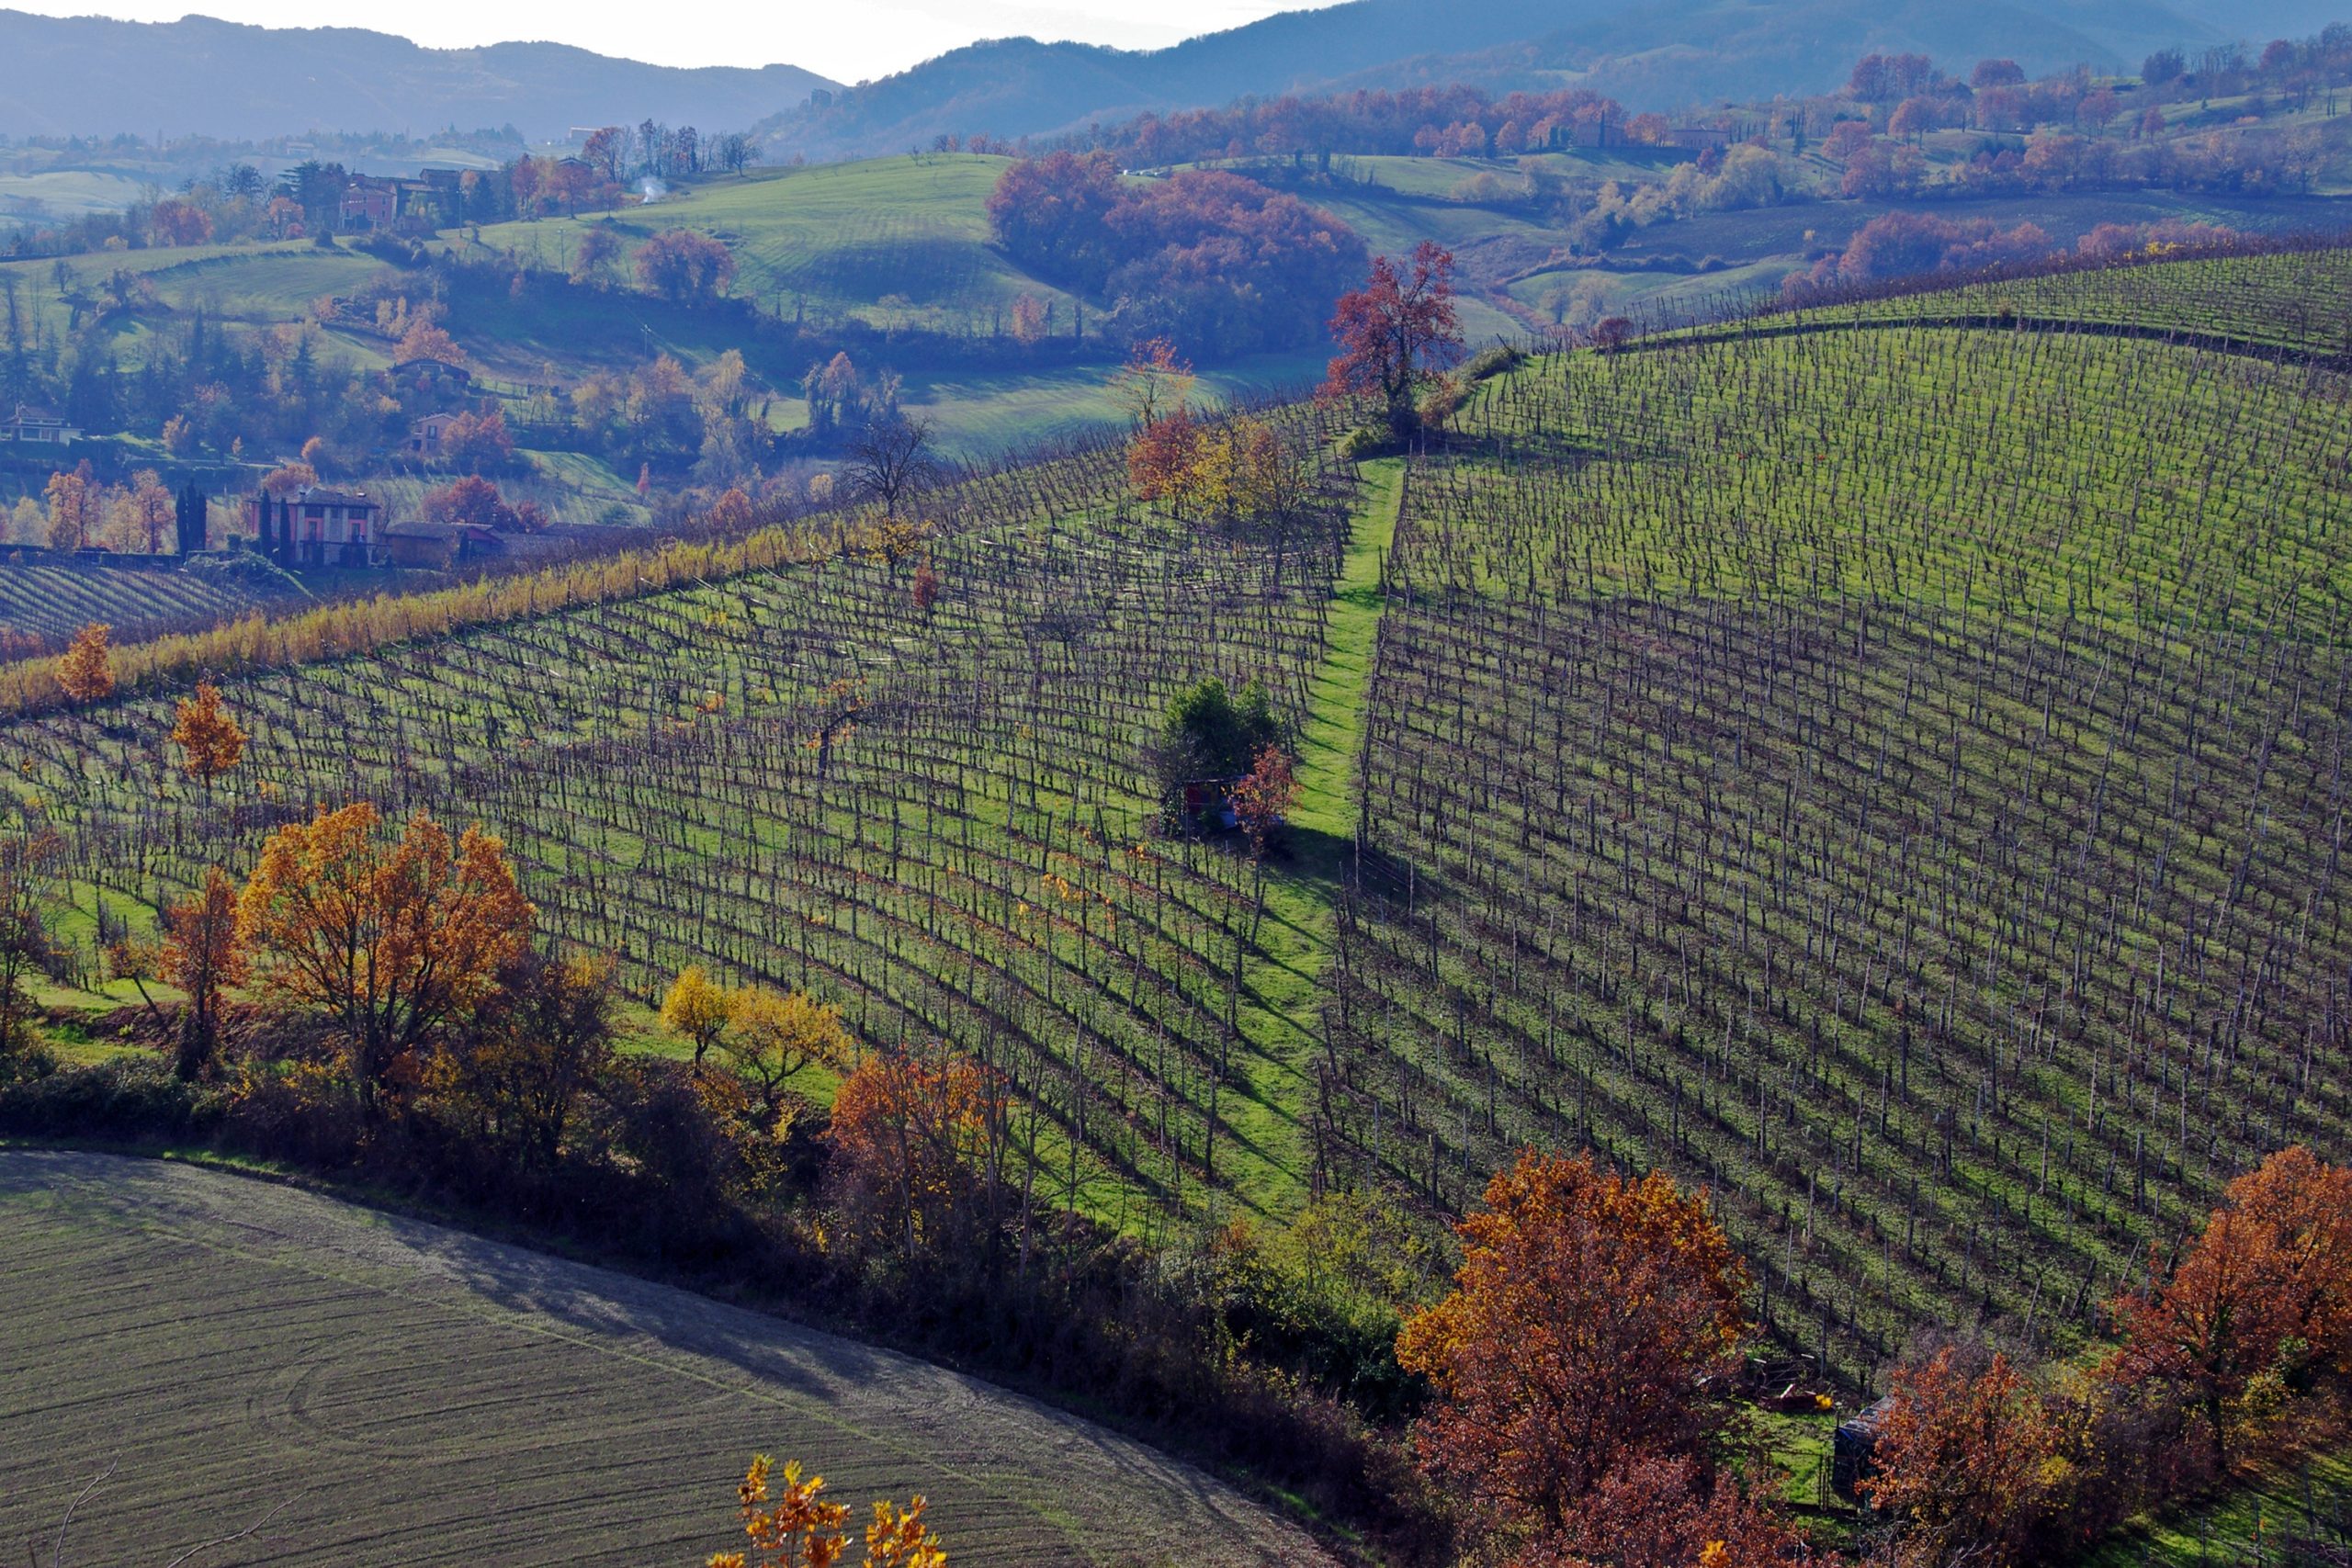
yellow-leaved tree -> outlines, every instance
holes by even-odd
[[[117,688],[109,642],[110,626],[99,622],[84,626],[76,634],[65,653],[60,658],[56,671],[57,682],[68,698],[76,703],[94,703],[107,699]]]
[[[175,1070],[183,1079],[196,1079],[210,1066],[216,1052],[222,994],[225,988],[243,985],[250,975],[244,951],[238,938],[238,890],[220,867],[209,867],[198,890],[164,911],[161,976],[186,995],[175,1059]]]
[[[727,1029],[732,1002],[728,988],[713,981],[703,965],[690,964],[680,972],[665,993],[660,1017],[664,1027],[690,1042],[694,1047],[694,1066],[699,1070],[709,1050],[719,1043]]]
[[[456,842],[426,812],[414,815],[395,842],[379,837],[380,817],[373,804],[361,802],[277,830],[239,900],[238,935],[253,957],[259,989],[266,998],[325,1016],[341,1035],[346,1071],[363,1106],[373,1113],[387,1092],[416,1078],[421,1049],[436,1030],[466,1015],[493,990],[498,971],[526,948],[535,910],[520,893],[500,840],[472,826]]]
[[[843,1531],[852,1512],[847,1505],[824,1501],[822,1476],[803,1476],[803,1466],[797,1461],[785,1464],[780,1486],[774,1484],[772,1460],[755,1455],[738,1491],[739,1509],[752,1551],[713,1554],[705,1568],[830,1568],[842,1561],[849,1541]],[[944,1568],[948,1557],[924,1520],[928,1501],[919,1494],[902,1509],[888,1500],[876,1500],[864,1537],[864,1568]]]
[[[218,778],[235,768],[241,761],[248,736],[224,705],[218,687],[209,681],[199,682],[193,695],[178,703],[172,739],[181,749],[184,769],[202,784],[209,798]]]
[[[764,1126],[780,1134],[790,1126],[791,1079],[810,1066],[821,1064],[837,1070],[847,1070],[855,1046],[837,1008],[824,1003],[797,989],[785,994],[761,987],[747,987],[730,994],[727,1031],[721,1046],[756,1099]]]

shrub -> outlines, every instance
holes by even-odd
[[[227,1107],[227,1098],[217,1089],[182,1082],[161,1057],[127,1056],[77,1071],[58,1071],[52,1060],[41,1063],[47,1067],[0,1084],[0,1131],[64,1137],[186,1137],[217,1125]],[[31,1054],[25,1054],[12,1071],[23,1073]]]

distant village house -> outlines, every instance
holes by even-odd
[[[338,228],[352,232],[426,233],[457,220],[462,203],[461,172],[454,169],[426,168],[415,178],[356,175],[350,176],[338,207]]]
[[[370,564],[372,548],[380,536],[379,523],[383,504],[359,491],[350,491],[311,485],[281,499],[264,495],[248,499],[247,516],[261,552],[285,566],[361,567]]]
[[[29,404],[19,403],[9,420],[0,423],[0,439],[20,443],[66,446],[79,438],[84,432],[71,424],[62,416]]]
[[[428,415],[413,422],[409,446],[410,455],[427,461],[436,461],[441,456],[448,430],[456,423],[458,416],[444,412]]]

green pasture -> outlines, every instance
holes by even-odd
[[[73,169],[0,175],[0,216],[36,211],[43,219],[74,218],[96,212],[119,211],[140,199],[147,187],[142,182],[121,175],[92,169]]]
[[[481,231],[480,243],[542,265],[569,270],[583,225],[610,224],[628,250],[663,229],[686,228],[714,234],[728,243],[739,270],[731,291],[786,319],[810,312],[853,316],[880,327],[986,333],[1024,292],[1055,305],[1057,317],[1067,320],[1073,307],[1066,293],[1026,276],[989,244],[985,200],[1008,160],[976,154],[923,154],[798,169],[765,170],[685,186],[661,201],[611,214],[496,225]]]
[[[944,445],[959,456],[986,460],[1041,441],[1115,428],[1131,417],[1109,400],[1110,367],[1091,365],[1027,370],[1015,369],[908,375],[901,392],[902,406],[936,423]],[[1255,355],[1201,373],[1195,399],[1210,407],[1305,389],[1322,377],[1328,361],[1318,353]]]

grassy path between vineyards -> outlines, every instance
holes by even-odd
[[[1314,1091],[1311,1055],[1319,1037],[1320,981],[1336,937],[1336,900],[1352,852],[1357,818],[1357,767],[1383,611],[1382,560],[1393,543],[1405,489],[1402,458],[1366,463],[1349,543],[1329,607],[1325,656],[1297,736],[1299,798],[1266,879],[1263,918],[1243,961],[1238,1021],[1244,1055],[1238,1065],[1250,1088],[1244,1106],[1224,1109],[1224,1119],[1257,1157],[1237,1184],[1249,1206],[1261,1213],[1283,1213],[1306,1195],[1314,1160],[1306,1125]]]

